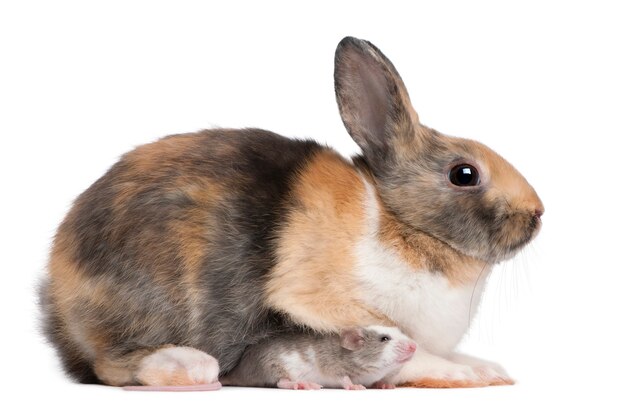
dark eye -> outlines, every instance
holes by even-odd
[[[384,335],[380,337],[380,342],[386,342],[390,340],[391,340],[390,336]]]
[[[461,164],[453,167],[450,171],[449,176],[449,180],[455,185],[463,187],[468,186],[474,186],[479,184],[480,180],[478,170],[474,167],[468,164]]]

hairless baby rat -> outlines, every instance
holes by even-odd
[[[338,334],[292,333],[266,339],[247,348],[237,366],[220,381],[225,385],[269,387],[296,389],[342,388],[353,390],[367,387],[384,388],[396,388],[392,385],[385,382],[386,378],[398,372],[402,365],[412,357],[417,345],[397,328],[381,326],[367,326],[369,327],[347,329]]]

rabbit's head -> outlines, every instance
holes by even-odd
[[[443,135],[421,124],[412,106],[403,82],[393,64],[370,42],[347,37],[338,46],[335,58],[335,81],[336,95],[342,119],[349,133],[363,151],[362,159],[373,175],[375,186],[385,207],[400,221],[417,230],[428,234],[446,243],[464,254],[492,263],[511,257],[538,233],[544,208],[535,191],[521,174],[509,163],[489,148],[475,141]]]

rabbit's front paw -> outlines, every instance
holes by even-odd
[[[503,367],[496,363],[466,355],[457,353],[451,356],[451,360],[457,363],[464,364],[472,367],[477,374],[485,381],[489,382],[489,385],[513,385],[515,382],[508,374]]]

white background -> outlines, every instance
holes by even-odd
[[[457,2],[343,2],[334,5],[256,2],[252,3],[222,2],[228,6],[186,1],[2,2],[0,6],[0,52],[1,300],[2,321],[0,369],[4,395],[94,403],[166,402],[231,403],[239,400],[314,403],[336,399],[369,403],[530,403],[578,399],[602,403],[623,401],[626,290],[624,186],[626,181],[624,138],[626,134],[626,15],[617,2]],[[62,376],[57,359],[36,330],[35,283],[43,273],[52,235],[75,197],[106,171],[125,150],[168,134],[213,127],[260,127],[293,137],[309,137],[330,144],[348,156],[358,150],[343,128],[335,104],[332,79],[334,50],[338,41],[347,34],[370,40],[383,50],[402,74],[422,122],[445,133],[476,139],[490,146],[511,161],[537,189],[546,206],[542,235],[520,256],[494,270],[480,314],[462,346],[465,351],[501,362],[518,382],[515,386],[465,390],[431,390],[287,392],[278,390],[226,389],[216,393],[127,393],[114,388],[76,385]]]

